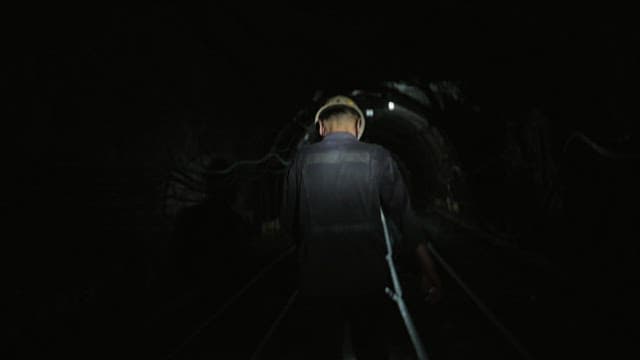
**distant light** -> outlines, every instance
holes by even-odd
[[[390,101],[389,103],[388,101],[388,109],[390,110],[394,110],[395,106],[395,104],[394,103]]]
[[[365,116],[368,117],[373,117],[374,115],[374,110],[372,109],[366,109],[365,112]]]

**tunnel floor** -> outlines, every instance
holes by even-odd
[[[247,282],[260,266],[239,277],[234,286],[224,289],[213,285],[207,289],[178,299],[157,313],[158,324],[153,326],[156,336],[155,344],[162,344],[160,353],[171,354],[173,359],[251,359],[260,347],[258,359],[281,359],[283,351],[298,335],[292,325],[300,315],[295,300],[287,311],[283,311],[295,290],[295,256],[291,253],[274,266],[219,316],[212,321],[210,316]],[[439,252],[448,259],[449,263],[494,313],[504,326],[514,335],[531,358],[562,358],[565,352],[571,352],[568,339],[563,333],[571,331],[571,314],[564,314],[564,323],[560,315],[558,305],[545,300],[543,293],[550,293],[550,283],[544,289],[539,286],[543,277],[530,268],[505,260],[513,256],[500,249],[487,245],[485,241],[463,233],[441,245]],[[403,275],[405,299],[430,359],[515,359],[526,358],[487,317],[448,273],[440,269],[444,285],[444,298],[438,305],[428,305],[422,301],[416,287],[408,286],[416,281],[408,274]],[[389,328],[391,359],[416,359],[415,353],[397,310],[396,320]],[[344,359],[355,359],[346,340],[344,348]],[[264,256],[255,263],[263,265],[267,262]],[[272,251],[274,259],[279,251]]]

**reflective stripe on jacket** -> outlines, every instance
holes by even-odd
[[[413,249],[419,243],[421,234],[412,211],[408,192],[397,164],[387,149],[378,145],[359,142],[354,135],[344,132],[330,133],[320,142],[301,148],[290,165],[285,178],[280,222],[284,231],[297,241],[300,267],[300,293],[312,295],[354,295],[383,290],[388,278],[387,266],[384,258],[386,251],[379,209],[381,205],[389,221],[399,226],[404,238],[403,245]]]

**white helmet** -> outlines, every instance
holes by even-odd
[[[355,102],[350,98],[342,95],[338,95],[330,98],[325,103],[317,112],[315,116],[314,124],[318,124],[320,116],[322,112],[329,108],[334,107],[342,106],[350,108],[354,110],[359,114],[358,127],[358,131],[357,138],[360,139],[364,131],[366,122],[365,123],[365,118],[362,112]]]

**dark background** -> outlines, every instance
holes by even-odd
[[[4,13],[5,85],[8,115],[3,122],[4,195],[2,201],[7,281],[4,286],[11,300],[8,337],[22,359],[49,353],[72,353],[100,349],[101,354],[164,352],[147,324],[159,320],[155,312],[167,270],[174,218],[162,213],[162,187],[178,153],[186,157],[210,151],[228,159],[258,159],[266,153],[278,131],[320,90],[329,94],[352,88],[365,88],[381,81],[461,81],[468,101],[483,110],[485,123],[454,121],[444,127],[467,171],[479,173],[470,184],[479,209],[494,219],[510,213],[527,213],[533,186],[526,180],[505,180],[506,123],[536,108],[547,120],[552,159],[559,172],[558,184],[564,205],[559,218],[520,217],[515,224],[493,223],[501,231],[518,228],[526,248],[541,253],[562,269],[558,289],[572,288],[557,303],[569,307],[584,326],[572,343],[582,355],[593,345],[603,354],[625,350],[631,340],[637,253],[637,158],[617,155],[639,153],[637,128],[638,32],[632,12],[613,3],[581,4],[438,1],[410,7],[396,4],[357,6],[323,3],[285,7],[227,2],[205,5],[56,5],[9,7]],[[603,155],[582,141],[566,142],[576,130],[613,153]],[[250,237],[260,230],[248,228],[245,235]]]

